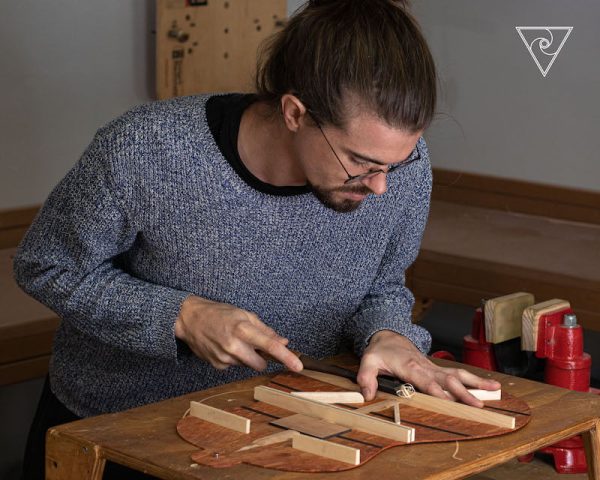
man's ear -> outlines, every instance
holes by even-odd
[[[284,121],[287,127],[290,131],[295,132],[302,126],[306,124],[308,115],[306,107],[297,97],[292,94],[284,94],[281,98],[281,109]]]

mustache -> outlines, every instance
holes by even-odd
[[[368,195],[372,193],[372,192],[369,188],[364,185],[349,185],[341,187],[335,189],[340,192],[359,194],[362,195]]]

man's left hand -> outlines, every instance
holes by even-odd
[[[500,382],[479,377],[463,369],[438,367],[424,355],[405,337],[389,330],[382,330],[373,335],[362,357],[357,379],[366,401],[372,400],[375,396],[377,389],[377,376],[381,374],[393,376],[413,385],[416,390],[436,397],[453,400],[458,400],[466,404],[481,408],[484,404],[467,391],[467,387],[488,390],[496,390],[501,388]]]

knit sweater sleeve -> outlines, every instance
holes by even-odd
[[[412,323],[411,314],[415,299],[412,293],[405,285],[405,271],[413,263],[417,256],[428,215],[432,181],[430,164],[426,146],[423,141],[420,146],[422,159],[418,171],[407,184],[403,185],[405,194],[409,195],[393,237],[388,244],[377,274],[368,294],[364,298],[350,323],[350,333],[354,340],[355,351],[360,357],[372,336],[380,330],[391,330],[403,335],[413,342],[421,352],[427,353],[431,345],[431,336],[425,329]]]
[[[111,346],[153,357],[176,359],[177,353],[174,324],[182,302],[190,294],[169,287],[153,284],[131,276],[119,266],[118,256],[129,249],[136,239],[137,230],[117,185],[109,157],[100,138],[99,133],[80,160],[51,193],[23,240],[14,259],[14,272],[17,283],[29,294],[56,312],[62,320],[83,333]]]

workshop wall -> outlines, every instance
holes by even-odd
[[[491,0],[413,0],[414,12],[421,23],[434,54],[440,76],[441,98],[439,105],[440,114],[427,135],[435,167],[591,190],[600,191],[600,136],[597,129],[600,124],[600,64],[597,60],[600,47],[600,2],[589,0],[570,2],[559,0],[511,0],[499,2]],[[545,78],[538,69],[516,30],[515,26],[572,26],[573,30]],[[557,50],[554,43],[547,51]]]
[[[600,42],[597,20],[600,16],[600,2],[581,0],[575,3],[556,0],[511,0],[499,3],[491,0],[417,0],[413,8],[424,29],[438,63],[441,92],[440,112],[428,135],[434,166],[439,167],[598,191],[600,138],[595,131],[600,121],[599,95],[600,65],[596,60]],[[25,0],[0,3],[0,96],[0,210],[40,204],[77,159],[99,126],[134,105],[154,98],[153,0],[107,1],[100,3],[65,0],[47,3]],[[518,25],[563,25],[575,27],[546,78],[541,75],[514,28]],[[289,0],[287,10],[292,11],[304,2]]]
[[[133,105],[151,100],[154,88],[153,0],[111,0],[100,2],[65,0],[58,2],[42,2],[31,0],[21,0],[17,2],[0,2],[0,100],[0,210],[39,204],[44,201],[52,188],[66,173],[79,157],[98,128]]]

